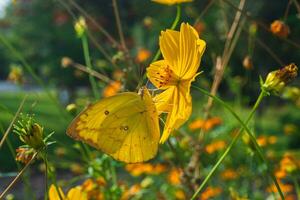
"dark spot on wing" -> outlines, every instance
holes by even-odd
[[[108,115],[109,113],[108,109],[107,111],[106,109],[104,112],[105,115]]]

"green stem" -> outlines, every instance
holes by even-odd
[[[93,69],[90,57],[88,43],[87,36],[85,32],[81,38],[82,42],[83,50],[85,61],[87,67],[92,70]],[[97,100],[98,99],[100,98],[99,93],[97,89],[97,84],[95,79],[90,73],[89,75],[89,80],[92,87],[92,92],[93,90],[94,96]]]
[[[258,154],[265,164],[268,166],[268,164],[254,136],[251,132],[247,126],[248,122],[250,121],[263,98],[266,95],[264,91],[261,91],[261,92],[247,119],[244,123],[240,118],[233,110],[230,106],[223,101],[217,97],[202,89],[195,86],[191,86],[208,96],[212,97],[215,101],[219,103],[223,106],[239,121],[242,126],[238,133],[231,142],[225,151],[222,155],[199,187],[194,194],[191,199],[195,199],[196,197],[204,187],[211,177],[216,170],[231,150],[234,145],[237,141],[240,136],[243,132],[245,129],[248,134],[249,135],[251,140],[254,144]],[[269,167],[267,167],[268,171],[269,174],[274,182],[277,189],[282,199],[284,199],[284,197],[279,185],[274,175],[269,171]]]
[[[176,16],[172,24],[170,29],[173,30],[176,28],[180,20],[181,12],[181,8],[179,3],[177,6],[177,9]],[[161,54],[160,48],[159,48],[156,53],[152,61],[150,62],[152,63],[159,59],[159,58]],[[145,73],[142,79],[139,83],[137,87],[138,88],[140,88],[144,80],[146,79],[147,75],[146,73]]]
[[[181,13],[181,8],[179,3],[177,6],[177,10],[175,19],[172,24],[170,29],[173,30],[175,29],[180,19]],[[150,62],[155,62],[157,59],[158,61],[158,59],[161,54],[161,53],[160,49],[158,49],[152,61]]]
[[[46,167],[46,171],[47,177],[44,178],[48,179],[48,175],[49,177],[52,181],[55,187],[58,194],[60,200],[63,200],[62,194],[60,192],[57,182],[55,174],[53,173],[51,167],[48,166],[50,166],[49,163],[47,156],[47,151],[45,148],[45,150],[41,155],[41,156],[44,161]],[[49,189],[47,185],[47,191],[45,195],[48,196],[48,193]]]

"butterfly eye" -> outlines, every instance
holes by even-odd
[[[106,109],[104,112],[105,115],[108,115],[109,113],[108,109],[107,111]]]

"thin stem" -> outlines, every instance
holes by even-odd
[[[219,103],[223,106],[239,121],[242,126],[238,133],[231,142],[230,144],[222,155],[209,173],[204,180],[192,197],[191,199],[195,199],[196,197],[204,187],[218,167],[222,162],[230,151],[244,130],[246,130],[246,131],[250,137],[252,142],[254,143],[258,154],[263,161],[268,167],[268,164],[255,138],[247,126],[248,123],[251,119],[262,100],[265,95],[265,93],[263,90],[260,94],[248,117],[244,123],[228,104],[227,104],[217,97],[202,89],[198,87],[194,86],[192,86],[196,89],[206,95],[212,97],[215,101]],[[269,171],[269,166],[268,168],[268,172],[274,182],[277,189],[282,199],[284,199],[284,196],[276,179],[274,175]]]
[[[63,200],[63,198],[58,186],[55,174],[52,171],[51,167],[48,166],[50,166],[49,163],[47,156],[47,149],[45,149],[45,150],[41,155],[42,158],[45,164],[47,173],[46,172],[47,176],[47,177],[44,178],[48,179],[48,175],[49,177],[52,181],[55,187],[58,194],[60,200]],[[47,188],[47,191],[49,191],[49,188]],[[46,193],[45,195],[47,195]]]
[[[175,29],[178,24],[178,23],[180,19],[181,13],[181,8],[179,3],[177,6],[177,10],[175,19],[172,24],[170,29],[173,30]],[[161,53],[160,49],[158,49],[152,61],[150,62],[155,62],[157,59],[158,61],[158,59],[161,54]]]
[[[29,166],[33,160],[34,160],[38,153],[39,152],[36,152],[31,159],[18,174],[13,180],[6,188],[2,193],[0,196],[0,199],[2,199],[5,195],[11,188],[16,182],[24,172]]]
[[[121,44],[122,48],[125,52],[129,52],[128,51],[125,41],[124,34],[123,32],[120,18],[119,13],[117,2],[116,0],[112,0],[112,2],[114,13],[116,20],[117,28],[120,39]]]
[[[10,124],[5,133],[0,142],[0,148],[1,148],[4,142],[10,131],[12,127],[15,122],[15,121],[19,115],[21,111],[28,96],[26,95],[25,95],[20,105],[19,106],[19,107]]]
[[[84,33],[82,37],[81,37],[83,49],[84,56],[86,64],[86,66],[89,68],[87,69],[92,69],[92,65],[89,52],[88,42],[86,33]],[[99,97],[99,92],[97,90],[97,84],[95,79],[90,73],[89,76],[89,80],[92,87],[92,90],[94,94],[94,97],[97,99],[99,99],[100,95]]]

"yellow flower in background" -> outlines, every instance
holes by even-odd
[[[191,113],[192,107],[192,99],[190,93],[190,89],[191,83],[197,75],[197,71],[199,67],[202,55],[203,55],[206,45],[205,41],[201,40],[197,32],[193,27],[186,23],[182,23],[179,31],[170,30],[162,31],[160,38],[160,48],[164,59],[152,63],[147,69],[147,76],[152,83],[159,89],[164,90],[164,91],[154,97],[159,114],[166,111],[168,115],[163,133],[160,142],[163,143],[167,140],[170,134],[174,129],[178,129],[181,125],[187,121]]]
[[[60,196],[61,196],[63,200],[86,200],[88,199],[86,193],[82,191],[81,187],[79,186],[72,188],[68,191],[68,192],[66,197],[61,188],[58,188],[59,192],[59,194],[55,186],[53,184],[50,186],[49,193],[49,200],[60,200]]]
[[[194,0],[151,0],[154,2],[167,5],[172,5],[182,3],[188,2],[192,2]]]

